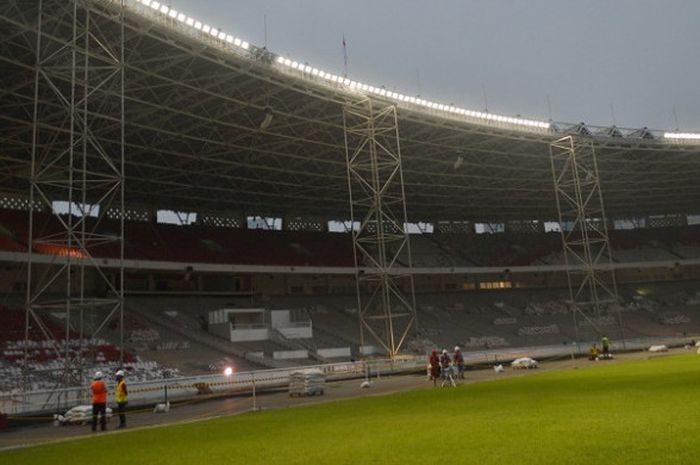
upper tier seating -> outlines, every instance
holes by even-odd
[[[180,226],[148,222],[126,221],[125,226],[125,258],[139,260],[202,263],[254,265],[352,267],[354,263],[351,236],[343,233],[234,229],[200,225]],[[560,233],[542,233],[452,234],[445,233],[411,236],[414,267],[510,266],[543,265],[563,263]],[[619,262],[678,260],[700,257],[700,225],[680,227],[610,231],[610,238],[614,261]],[[23,211],[0,210],[0,251],[21,252],[26,251],[28,231],[28,213]],[[63,228],[57,216],[46,213],[34,213],[35,238],[61,232]],[[117,258],[121,252],[117,243],[102,242],[89,249],[94,257]],[[118,222],[104,219],[98,225],[93,217],[85,222],[87,231],[97,230],[101,235],[113,235],[118,229]],[[63,247],[39,243],[35,242],[32,249],[37,253],[76,256],[81,252]]]

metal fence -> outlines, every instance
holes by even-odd
[[[288,386],[290,372],[315,368],[320,369],[329,381],[337,380],[425,371],[427,364],[425,356],[405,356],[393,360],[382,359],[263,370],[236,373],[172,378],[129,384],[129,407],[144,406],[162,402],[188,400],[203,396],[245,394],[261,390],[283,389]],[[89,387],[76,387],[67,389],[45,390],[0,394],[0,413],[12,416],[62,413],[71,407],[90,403]],[[505,363],[520,357],[531,357],[537,359],[563,358],[586,355],[594,341],[575,344],[509,348],[463,352],[465,363],[471,365]],[[650,345],[663,344],[670,346],[679,346],[688,343],[694,336],[679,337],[659,337],[630,339],[611,343],[611,351],[646,350]],[[111,392],[115,386],[109,385]]]

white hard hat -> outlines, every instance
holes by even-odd
[[[443,349],[442,353],[445,354],[447,354],[448,353],[446,349]]]
[[[120,370],[117,371],[116,374],[117,377],[123,377],[125,375],[124,371],[120,369]]]
[[[96,371],[94,375],[94,379],[101,379],[103,376],[102,372],[100,371]]]
[[[459,346],[455,346],[454,351],[460,351],[460,347]]]

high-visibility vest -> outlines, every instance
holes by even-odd
[[[92,396],[92,404],[106,404],[107,400],[107,395],[108,391],[105,382],[102,380],[96,380],[91,384]]]
[[[122,403],[127,402],[127,392],[126,383],[123,379],[118,382],[115,393],[115,401],[118,403]]]

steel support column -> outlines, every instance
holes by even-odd
[[[50,357],[60,361],[62,368],[54,376],[56,388],[83,385],[86,380],[85,366],[99,362],[95,338],[102,337],[119,346],[119,359],[123,363],[123,349],[124,217],[115,221],[106,220],[109,209],[124,212],[124,150],[125,128],[124,103],[124,32],[123,9],[114,9],[112,18],[92,14],[92,4],[77,0],[47,5],[46,0],[40,0],[38,9],[31,163],[25,338],[24,371],[27,388],[31,388],[33,349],[38,338],[50,351]],[[92,255],[96,247],[109,248],[120,257],[120,268],[106,271]],[[54,257],[50,265],[38,265],[33,258],[36,253],[48,254]],[[62,397],[57,394],[51,401],[61,407]],[[111,334],[105,335],[111,322]]]
[[[562,242],[564,259],[566,264],[570,301],[577,341],[580,317],[600,335],[606,332],[601,327],[610,320],[602,317],[612,316],[619,326],[621,340],[623,335],[615,275],[612,266],[612,253],[608,235],[607,224],[595,150],[592,140],[578,137],[567,136],[550,144],[550,157]]]
[[[392,105],[379,105],[368,98],[346,103],[343,108],[347,171],[356,273],[356,283],[361,346],[367,342],[366,333],[392,357],[397,355],[406,339],[417,324],[410,243],[407,227],[407,218],[396,107]]]

